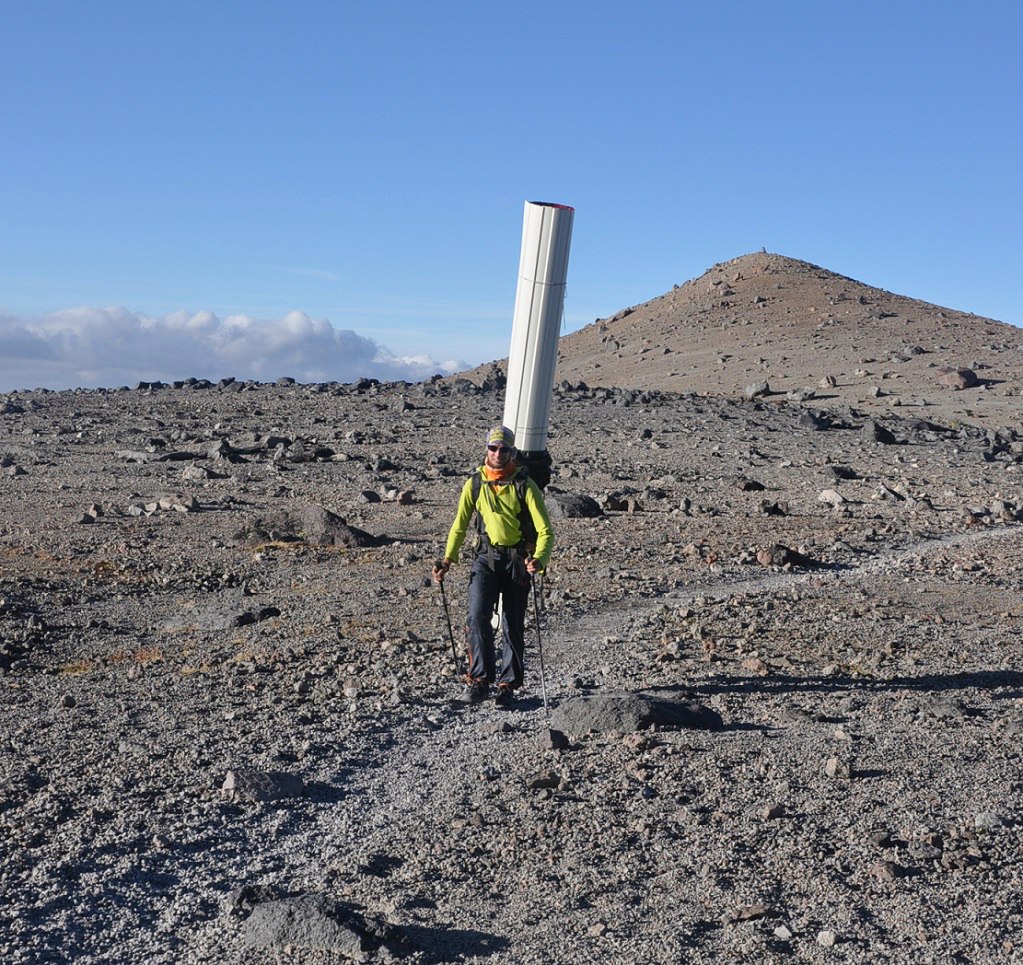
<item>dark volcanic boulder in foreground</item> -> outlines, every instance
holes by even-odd
[[[269,947],[290,946],[338,953],[353,962],[393,961],[415,951],[393,926],[366,918],[349,906],[318,895],[307,895],[268,901],[257,904],[245,923],[243,933],[246,944],[252,947]]]
[[[676,696],[650,692],[646,693],[612,693],[575,697],[562,702],[551,714],[551,727],[567,734],[579,735],[591,731],[629,733],[655,725],[662,727],[713,730],[721,730],[724,722],[715,711],[694,702],[681,699]]]
[[[389,541],[385,538],[376,536],[355,527],[348,525],[344,519],[321,506],[313,504],[306,504],[299,507],[292,515],[292,520],[299,525],[301,536],[308,542],[320,545],[330,545],[355,547],[379,546]]]
[[[601,516],[602,511],[598,503],[589,496],[549,491],[545,495],[545,503],[551,518],[591,518]]]

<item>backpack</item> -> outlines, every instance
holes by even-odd
[[[528,471],[520,467],[513,478],[511,483],[514,487],[519,500],[519,521],[521,537],[518,549],[525,549],[530,553],[535,549],[537,538],[536,528],[526,502],[526,494],[529,478]],[[481,515],[477,510],[474,514],[479,545],[485,549],[489,549],[489,538]],[[483,481],[478,471],[471,476],[472,495],[473,507],[477,505]]]

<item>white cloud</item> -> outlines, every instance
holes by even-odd
[[[140,381],[171,381],[192,377],[217,380],[226,376],[267,382],[286,375],[303,382],[332,381],[349,382],[361,377],[414,381],[468,367],[461,361],[438,362],[428,356],[399,356],[372,339],[350,330],[335,329],[328,321],[294,311],[278,319],[259,319],[240,314],[221,318],[211,312],[188,313],[180,311],[156,318],[120,308],[78,307],[35,318],[21,318],[0,313],[0,391],[32,387],[64,388],[130,385]]]

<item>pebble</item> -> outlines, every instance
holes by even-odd
[[[824,768],[825,774],[830,778],[838,780],[851,778],[851,768],[849,764],[846,760],[836,757],[831,757],[826,762]]]
[[[974,828],[979,831],[992,831],[997,829],[1003,825],[1003,820],[999,815],[993,812],[978,812],[974,819]]]

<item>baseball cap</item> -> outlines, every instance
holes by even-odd
[[[487,445],[494,445],[503,444],[510,448],[514,448],[515,437],[513,431],[502,425],[498,425],[489,430],[486,440]]]

